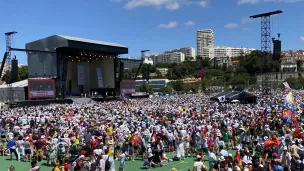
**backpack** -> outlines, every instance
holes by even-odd
[[[111,168],[111,162],[109,160],[109,155],[107,159],[105,162],[105,169],[108,170]]]

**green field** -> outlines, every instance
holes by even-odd
[[[178,169],[178,171],[186,171],[189,169],[193,170],[192,169],[192,168],[195,158],[186,158],[185,160],[181,161],[174,161],[170,164],[167,166],[153,168],[151,169],[143,168],[143,163],[144,162],[139,159],[134,161],[126,161],[125,170],[126,171],[140,171],[147,170],[162,171],[167,170],[169,171],[174,167]],[[10,161],[8,156],[2,157],[1,155],[0,160],[1,171],[2,170],[7,170],[11,165],[15,166],[16,170],[17,171],[28,171],[30,168],[30,162],[25,162],[13,160],[14,161]],[[53,169],[50,167],[45,166],[45,160],[37,165],[41,166],[41,171],[50,171]],[[117,171],[118,169],[119,162],[115,161],[116,169]],[[169,158],[172,155],[168,154]]]
[[[149,169],[143,167],[143,162],[140,158],[134,161],[126,161],[125,170],[126,171],[142,171],[146,170],[161,171],[170,171],[172,167],[173,168],[177,168],[178,171],[188,171],[189,169],[192,171],[192,167],[195,161],[195,157],[189,157],[184,160],[180,161],[175,161],[171,162],[168,166],[158,167]],[[11,161],[9,160],[9,156],[0,156],[0,163],[1,171],[6,171],[11,165],[15,166],[16,170],[17,171],[28,171],[30,168],[30,162],[26,162],[18,161],[15,160]],[[45,160],[37,165],[41,166],[41,171],[51,171],[53,167],[49,167],[44,164],[46,164]],[[119,162],[115,161],[116,170],[118,171]],[[169,153],[166,155],[169,157],[173,157],[173,154]],[[205,156],[205,164],[208,166],[207,156],[206,158]],[[235,151],[228,151],[233,154],[233,157],[235,155]]]

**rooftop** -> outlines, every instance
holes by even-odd
[[[75,37],[61,35],[57,35],[65,39],[73,41],[83,42],[95,44],[104,45],[110,46],[123,47],[127,48],[128,47],[115,43],[113,43],[100,41],[88,39]]]

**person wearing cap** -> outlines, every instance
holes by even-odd
[[[283,153],[282,153],[280,158],[281,160],[281,164],[284,170],[288,170],[290,167],[291,155],[288,151],[288,150],[287,146],[284,146],[283,149]]]
[[[194,163],[192,171],[207,171],[207,167],[206,166],[202,160],[202,156],[198,155],[195,157],[197,157],[197,161],[195,162]]]

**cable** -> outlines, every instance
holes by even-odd
[[[280,13],[278,16],[278,32],[280,35]],[[280,38],[279,37],[279,39],[280,39]]]

